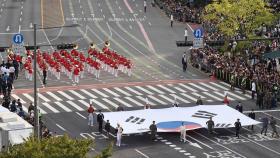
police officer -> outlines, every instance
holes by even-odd
[[[241,124],[240,119],[237,119],[237,120],[234,125],[235,125],[236,135],[236,137],[240,138],[239,137],[240,130],[241,128]]]
[[[243,94],[245,94],[246,82],[247,77],[245,75],[242,79],[241,84],[241,86]]]
[[[272,129],[272,136],[273,138],[275,134],[278,139],[279,137],[279,135],[277,131],[276,126],[277,123],[273,116],[272,116],[270,120],[270,125]]]
[[[100,109],[99,112],[97,116],[97,119],[99,131],[101,133],[102,132],[103,124],[104,116],[101,111]]]
[[[150,128],[151,134],[151,139],[154,140],[156,139],[157,125],[156,127],[155,122],[154,120],[152,124],[151,124],[149,128]]]
[[[264,131],[264,133],[265,137],[267,132],[268,126],[269,121],[267,117],[263,117],[261,120],[262,124],[262,128],[261,133],[262,135]]]
[[[186,27],[184,32],[185,42],[186,43],[187,43],[188,33],[187,27]]]
[[[182,60],[183,72],[186,72],[187,66],[187,56],[185,51],[182,57]]]
[[[43,71],[43,84],[46,85],[47,72],[47,68],[44,68]]]
[[[236,74],[232,73],[230,79],[230,86],[231,84],[230,90],[234,91],[235,81],[235,75]]]
[[[253,108],[252,110],[248,115],[250,118],[255,120],[255,113]],[[252,130],[254,130],[254,126],[252,124],[251,129]]]
[[[208,128],[208,132],[211,134],[213,134],[213,128],[215,125],[213,119],[212,121],[212,117],[210,117],[210,118],[206,123]]]
[[[173,23],[174,19],[173,14],[171,12],[170,19],[170,23],[171,27],[173,27]]]

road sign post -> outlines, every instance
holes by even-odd
[[[24,40],[24,38],[22,34],[16,33],[18,34],[14,34],[13,37],[13,42],[16,44],[22,44]]]
[[[197,29],[195,30],[194,31],[194,36],[195,38],[193,40],[193,47],[194,49],[203,48],[204,44],[203,43],[203,37],[202,39],[203,35],[203,30],[201,29]]]

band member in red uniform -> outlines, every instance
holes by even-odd
[[[80,70],[77,64],[74,69],[74,73],[73,71],[74,75],[74,82],[79,83],[79,78]]]

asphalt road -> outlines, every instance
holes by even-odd
[[[43,88],[41,78],[38,74],[39,98],[40,108],[47,126],[58,135],[66,133],[75,138],[95,139],[95,146],[92,151],[93,155],[99,152],[110,142],[115,140],[114,132],[108,137],[97,132],[96,126],[90,129],[87,125],[87,116],[85,111],[90,101],[94,103],[95,108],[105,111],[113,111],[120,103],[127,110],[143,108],[147,97],[154,108],[170,107],[176,97],[180,106],[193,106],[197,97],[201,96],[205,104],[220,104],[224,94],[227,90],[231,101],[230,106],[234,107],[238,101],[242,102],[245,110],[257,109],[249,94],[244,95],[240,91],[228,92],[228,84],[209,79],[208,75],[190,67],[186,73],[182,72],[181,61],[182,53],[187,49],[175,47],[175,40],[183,40],[184,28],[188,28],[191,41],[193,28],[186,24],[180,23],[175,23],[173,28],[170,27],[169,18],[158,8],[151,7],[149,0],[148,0],[147,13],[143,13],[143,1],[136,0],[12,0],[0,0],[0,40],[1,46],[11,45],[12,35],[19,32],[23,34],[25,44],[33,44],[32,24],[36,23],[45,27],[63,24],[70,25],[77,23],[81,25],[80,27],[45,30],[41,29],[37,31],[37,44],[78,43],[80,51],[86,52],[90,43],[94,41],[101,50],[105,40],[109,39],[111,44],[110,48],[132,60],[134,64],[131,78],[121,72],[117,78],[107,72],[101,71],[100,79],[96,79],[91,75],[86,73],[84,77],[77,86],[63,74],[59,81],[53,76],[48,75],[47,86]],[[234,138],[234,129],[226,129],[216,130],[214,135],[209,135],[205,129],[196,130],[188,132],[187,143],[179,142],[179,135],[165,133],[157,135],[157,141],[151,141],[148,134],[124,136],[121,148],[114,147],[114,158],[130,158],[183,157],[196,158],[228,157],[269,158],[279,157],[279,139],[271,138],[270,131],[267,137],[259,134],[260,126],[255,126],[255,131],[251,131],[244,127],[240,139]],[[25,110],[33,99],[32,89],[33,82],[25,80],[22,71],[19,79],[15,83],[14,98],[20,98],[24,103]],[[257,110],[257,119],[266,116],[274,116],[280,122],[279,110],[269,111]],[[53,51],[56,47],[41,47],[42,51]],[[5,59],[6,54],[2,52],[0,58]]]

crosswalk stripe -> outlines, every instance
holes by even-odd
[[[197,88],[203,91],[208,91],[208,90],[202,87],[197,85],[198,84],[190,83],[189,84],[189,85],[193,85],[192,86]]]
[[[175,103],[173,102],[175,101],[169,98],[164,95],[158,95],[171,103]]]
[[[115,96],[115,97],[119,97],[121,96],[107,88],[104,88],[102,89],[109,93]]]
[[[207,92],[203,92],[205,95],[210,96],[210,97],[216,99],[214,100],[218,100],[223,101],[223,98],[220,98],[213,95]]]
[[[47,112],[43,110],[39,105],[38,107],[41,114],[47,114]],[[26,112],[28,112],[28,109],[26,107]]]
[[[23,95],[32,102],[34,101],[34,98],[30,95],[26,93],[21,94]]]
[[[58,93],[70,100],[74,100],[74,98],[73,98],[64,92],[62,91],[57,91]]]
[[[222,97],[226,96],[225,95],[224,93],[217,92],[213,92],[216,94]],[[235,100],[235,99],[229,96],[229,95],[226,97],[230,100]]]
[[[92,98],[99,98],[96,96],[84,89],[79,90],[86,94]]]
[[[161,104],[166,105],[167,103],[163,101],[160,100],[152,95],[147,96],[152,99]]]
[[[220,88],[224,90],[229,90],[229,88],[227,88],[214,82],[209,82],[210,84],[215,85],[215,86]]]
[[[185,93],[187,91],[184,90],[179,87],[174,87],[175,89],[181,92]]]
[[[165,93],[154,87],[150,85],[147,85],[149,86],[145,86],[147,87],[158,93],[162,94],[166,94]]]
[[[150,95],[155,94],[139,86],[134,86],[137,88],[141,90]]]
[[[227,83],[223,82],[218,82],[220,83],[224,85],[225,85],[225,86],[230,88],[231,85]]]
[[[182,83],[179,83],[179,85],[191,91],[196,92],[197,92],[197,90],[190,87]]]
[[[17,100],[20,99],[22,103],[22,104],[26,104],[26,102],[21,98],[17,95],[16,94],[12,94],[12,97]]]
[[[46,102],[42,103],[44,106],[50,110],[55,113],[59,113],[59,111],[51,106],[51,105]]]
[[[144,104],[140,103],[139,102],[135,100],[130,97],[126,97],[124,98],[134,103],[139,106],[144,106]]]
[[[107,98],[105,97],[109,97],[109,96],[96,89],[91,89],[91,90],[100,95],[102,95],[100,96]]]
[[[226,92],[232,96],[234,96],[234,97],[239,99],[242,100],[246,100],[246,99],[233,93],[229,91]]]
[[[72,101],[67,101],[68,105],[69,104],[76,109],[80,111],[84,111],[85,110]]]
[[[248,94],[243,94],[243,92],[241,91],[234,91],[237,93],[244,95],[246,97],[251,99],[252,96]]]
[[[162,85],[156,85],[159,87],[169,92],[170,93],[176,93],[176,92]]]
[[[72,110],[67,107],[60,102],[54,102],[54,103],[67,112],[71,112]]]
[[[176,97],[176,98],[184,103],[191,103],[189,101],[184,99],[179,96],[178,96],[175,94],[170,94],[171,96]]]
[[[28,110],[26,106],[25,108],[24,104],[22,107],[24,112],[28,113]]]
[[[54,94],[55,93],[50,92],[46,92],[46,93],[58,101],[62,101],[63,100]]]
[[[146,103],[146,98],[144,98],[141,96],[136,96],[138,99],[144,102],[145,105]],[[157,105],[155,103],[150,101],[149,99],[148,102],[149,104],[155,106],[153,105]]]
[[[186,94],[187,93],[180,93],[181,95],[185,97],[190,99],[195,102],[197,101],[197,99],[191,96]]]
[[[205,83],[201,82],[198,83],[212,90],[217,91],[219,90]]]
[[[38,97],[42,99],[46,102],[50,102],[51,101],[40,93],[38,93]]]
[[[202,99],[205,99],[206,97],[200,94],[196,93],[190,93],[198,97],[200,96]]]
[[[119,98],[113,98],[122,104],[128,107],[133,107],[131,105],[125,102]]]
[[[118,91],[127,96],[132,96],[132,95],[121,89],[117,87],[113,88]]]
[[[78,100],[79,102],[87,108],[89,107],[89,103],[84,100]],[[93,106],[94,106],[94,105],[93,104]]]
[[[109,109],[109,108],[101,103],[95,99],[90,99],[90,102],[92,102],[96,104],[102,108],[105,109]]]
[[[106,98],[101,99],[106,102],[112,106],[116,108],[120,107],[119,106],[110,100]]]
[[[81,99],[86,99],[86,98],[75,91],[73,90],[69,90],[69,92],[70,92]]]
[[[130,91],[138,95],[143,95],[143,94],[129,87],[123,87]]]

